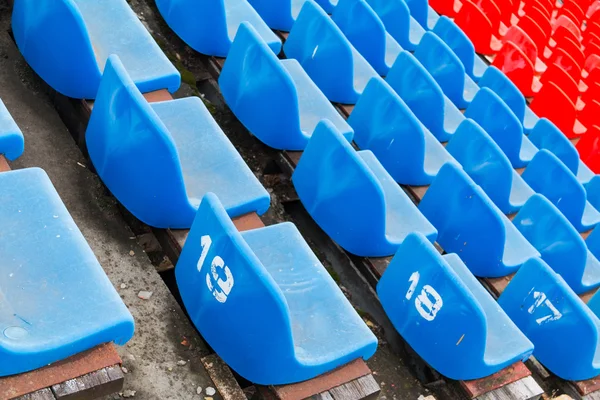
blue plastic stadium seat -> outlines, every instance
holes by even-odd
[[[14,375],[39,368],[92,348],[103,343],[112,342],[123,345],[134,335],[133,319],[61,200],[45,172],[37,167],[0,173],[0,222],[4,228],[0,241],[0,250],[3,259],[0,269],[0,370],[0,376]]]
[[[465,109],[473,99],[479,89],[476,83],[465,73],[465,68],[460,60],[454,53],[451,48],[432,32],[426,32],[417,48],[414,53],[415,58],[419,61],[432,76],[440,86],[447,97],[460,109]]]
[[[482,277],[498,277],[507,275],[515,271],[528,259],[540,255],[528,242],[509,220],[494,204],[478,185],[462,170],[451,164],[446,164],[440,170],[437,176],[425,194],[418,207],[423,214],[438,231],[437,241],[446,252],[453,252],[458,254],[474,275]]]
[[[432,243],[436,239],[437,231],[418,210],[410,199],[369,150],[356,152],[326,119],[320,123],[300,159],[292,178],[297,194],[308,212],[322,229],[344,249],[359,256],[372,257],[393,255],[408,233],[421,231]]]
[[[367,2],[378,15],[385,26],[387,31],[405,50],[414,51],[426,31],[411,15],[408,5],[404,0],[367,0]]]
[[[289,32],[298,16],[303,5],[307,2],[311,2],[314,0],[248,0],[252,7],[257,11],[264,21],[271,29]]]
[[[522,174],[522,177],[534,191],[543,195],[555,205],[579,232],[587,231],[597,225],[600,221],[600,214],[587,200],[586,190],[573,173],[553,154],[546,150],[540,150]]]
[[[215,194],[208,193],[202,200],[195,220],[175,270],[177,284],[188,314],[203,337],[222,359],[243,377],[257,384],[288,384],[313,378],[361,357],[367,359],[376,351],[377,339],[356,312],[292,223],[284,223],[239,233]]]
[[[536,194],[525,205],[513,219],[513,223],[524,236],[541,254],[542,259],[557,273],[561,275],[574,292],[579,294],[600,286],[600,262],[588,249],[584,240],[573,226],[551,202],[540,194]]]
[[[235,149],[199,98],[193,97],[149,104],[135,86],[117,57],[110,56],[87,129],[86,140],[90,157],[100,177],[117,199],[134,215],[145,223],[154,227],[190,228],[201,199],[208,191],[219,194],[229,214],[233,217],[255,211],[261,214],[268,209],[270,202],[269,195]]]
[[[228,53],[238,29],[242,23],[246,22],[253,26],[276,55],[281,51],[281,41],[246,0],[155,0],[157,7],[167,24],[183,41],[196,51],[208,55],[220,57],[226,57]]]
[[[331,14],[337,5],[339,1],[340,0],[315,0],[315,1],[326,13]]]
[[[396,182],[409,185],[429,185],[443,164],[447,162],[457,163],[431,133],[421,123],[397,94],[383,81],[371,80],[347,121],[355,131],[355,142],[361,150],[371,150],[383,166]]]
[[[512,167],[507,157],[489,135],[473,120],[466,119],[459,127],[446,146],[446,150],[461,164],[464,170],[483,190],[500,210],[505,214],[512,214],[520,209],[535,192],[525,183],[521,177]]]
[[[599,331],[600,321],[559,275],[554,272],[541,259],[533,259],[522,266],[497,301],[512,320],[535,345],[533,356],[557,376],[566,380],[585,380],[597,376],[600,372]]]
[[[584,184],[584,189],[585,187],[588,202],[595,208],[598,210],[600,209],[600,175],[595,175],[588,183]]]
[[[277,149],[294,150],[303,150],[320,119],[329,119],[348,140],[352,142],[353,130],[309,77],[295,59],[280,60],[270,50],[253,28],[248,23],[243,23],[238,32],[219,78],[219,85],[225,100],[238,119],[242,122],[249,131],[264,143]]]
[[[409,8],[411,16],[426,30],[432,30],[441,16],[429,5],[428,0],[404,0],[407,4]]]
[[[578,151],[568,138],[557,128],[555,124],[550,121],[546,118],[540,118],[529,134],[528,137],[533,144],[539,149],[545,149],[551,152],[563,162],[572,173],[576,174],[578,181],[585,185],[596,175],[589,169],[589,167],[580,160]]]
[[[408,51],[403,51],[398,56],[393,66],[386,77],[386,81],[396,92],[409,107],[412,111],[440,142],[445,142],[450,138],[460,124],[465,118],[458,108],[443,94],[442,90],[433,78],[417,60]]]
[[[22,155],[24,150],[24,136],[4,104],[2,100],[0,100],[0,154],[2,154],[9,160],[14,160]]]
[[[526,166],[532,159],[538,150],[523,133],[521,124],[510,109],[499,96],[487,88],[481,88],[463,115],[467,118],[470,118],[477,122],[492,138],[496,142],[506,155],[514,168],[521,168]]]
[[[287,57],[296,59],[329,100],[346,104],[355,104],[370,79],[374,78],[381,79],[377,73],[371,66],[350,43],[329,16],[319,7],[309,2],[305,4],[284,45],[284,51]]]
[[[44,81],[57,91],[69,97],[95,99],[108,56],[115,53],[122,59],[126,69],[138,87],[143,93],[167,88],[172,93],[180,87],[180,76],[177,70],[163,53],[125,0],[43,0],[15,0],[12,17],[12,28],[17,45],[27,62]]]
[[[539,119],[527,105],[526,101],[522,93],[512,81],[502,72],[494,66],[489,66],[477,84],[482,88],[487,87],[498,95],[512,111],[520,122],[523,128],[524,133],[529,133],[535,126]]]
[[[463,31],[451,20],[445,16],[441,16],[431,31],[447,44],[461,61],[467,74],[476,82],[483,76],[488,67],[486,63],[476,54],[474,47],[471,41]]]
[[[339,4],[336,7],[332,15],[333,20],[357,51],[366,59],[379,75],[385,76],[402,50],[401,46],[398,43],[390,34],[386,32],[385,28],[378,16],[368,4],[365,0],[339,0]]]
[[[468,269],[456,254],[441,255],[421,234],[410,234],[401,245],[377,285],[377,292],[383,307],[396,329],[417,353],[438,372],[452,379],[459,380],[477,379],[490,375],[515,362],[527,359],[533,351],[533,345],[519,330]]]

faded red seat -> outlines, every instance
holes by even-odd
[[[558,35],[561,36],[568,36],[570,32],[571,39],[577,42],[581,42],[581,29],[568,17],[564,15],[559,15],[553,24],[553,32],[552,36],[553,38]],[[564,30],[567,32],[560,32]]]
[[[536,94],[533,89],[534,73],[534,67],[532,62],[522,50],[516,45],[510,41],[506,41],[503,45],[501,49],[496,56],[492,64],[494,66],[503,72],[519,89],[525,97],[530,97]]]
[[[583,134],[575,147],[579,153],[581,161],[583,162],[596,174],[600,173],[600,127],[593,124],[584,135]]]
[[[505,36],[503,37],[502,42],[510,41],[522,50],[523,52],[532,63],[535,64],[538,57],[538,50],[536,45],[530,37],[521,27],[517,26],[511,26],[507,31]]]
[[[577,111],[575,105],[563,91],[554,82],[546,82],[542,87],[538,94],[533,100],[530,105],[531,110],[540,117],[545,117],[551,121],[570,139],[581,136],[586,132],[586,128],[576,117]]]
[[[592,19],[594,17],[599,17],[594,15],[599,9],[600,11],[600,1],[596,0],[589,6],[586,12],[586,16],[588,19]]]
[[[463,31],[469,38],[472,42],[477,53],[487,55],[493,55],[501,49],[502,43],[497,39],[498,28],[494,29],[490,18],[475,4],[468,0],[465,0],[454,21]],[[489,9],[494,9],[490,5]],[[500,15],[498,10],[496,15]]]

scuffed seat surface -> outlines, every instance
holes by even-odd
[[[120,345],[126,343],[133,335],[133,319],[109,280],[65,207],[47,176],[40,168],[0,173],[0,218],[3,228],[0,237],[0,251],[3,255],[0,270],[0,376],[16,374],[38,368],[107,342],[113,341]]]
[[[279,287],[288,305],[296,358],[304,365],[316,365],[335,362],[340,366],[374,350],[374,339],[372,334],[316,257],[293,224],[287,223],[241,233],[243,238]]]
[[[191,97],[165,102],[153,103],[149,104],[165,125],[173,139],[179,155],[186,191],[192,205],[197,208],[204,194],[210,191],[218,195],[225,208],[233,215],[240,215],[257,210],[261,214],[268,209],[270,202],[269,196],[218,125],[200,99],[196,97]]]

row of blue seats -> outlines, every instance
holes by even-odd
[[[123,345],[134,335],[133,318],[105,273],[59,196],[46,173],[37,167],[19,170],[0,173],[0,220],[4,229],[0,244],[2,263],[0,267],[0,377],[22,373],[45,366],[107,342]],[[24,136],[0,99],[0,151],[9,161],[20,157],[24,150]]]
[[[245,62],[248,67],[241,74],[237,71],[238,75],[236,73],[234,60],[236,58],[236,53],[231,51],[223,71],[221,84],[226,98],[232,108],[237,114],[243,112],[247,107],[238,107],[238,109],[235,106],[241,104],[242,100],[253,99],[254,104],[260,104],[257,100],[263,98],[256,94],[256,89],[261,89],[266,86],[275,88],[277,91],[282,87],[288,87],[286,94],[291,101],[287,100],[279,106],[276,101],[274,107],[269,109],[271,115],[281,115],[272,111],[283,110],[291,104],[292,111],[296,110],[298,125],[303,123],[312,127],[315,132],[314,134],[306,129],[293,129],[290,132],[299,132],[296,145],[301,149],[308,145],[294,176],[294,182],[299,192],[304,192],[305,195],[300,195],[307,208],[319,223],[319,214],[323,216],[322,226],[328,223],[324,210],[331,206],[331,202],[328,204],[332,194],[337,195],[341,189],[343,191],[349,188],[349,193],[355,196],[345,197],[338,203],[336,212],[340,215],[345,213],[348,214],[349,209],[356,213],[356,209],[368,210],[369,215],[375,217],[370,221],[367,216],[363,219],[361,218],[355,226],[349,232],[374,246],[378,246],[378,251],[388,252],[387,254],[393,254],[400,247],[403,240],[410,232],[423,232],[428,237],[429,242],[435,240],[436,235],[438,235],[436,228],[440,231],[437,239],[447,251],[453,251],[453,247],[465,261],[471,270],[476,269],[479,262],[482,268],[488,268],[487,264],[491,260],[492,273],[507,273],[506,270],[519,268],[525,261],[539,255],[538,250],[543,254],[555,255],[551,249],[543,248],[543,244],[534,247],[525,240],[528,235],[517,230],[496,207],[494,204],[468,174],[456,167],[457,163],[450,163],[441,167],[445,163],[439,162],[437,170],[431,173],[429,179],[436,177],[421,205],[419,207],[421,214],[394,182],[394,179],[386,171],[374,154],[369,151],[354,152],[347,140],[351,138],[352,130],[346,130],[344,136],[336,132],[335,127],[323,122],[318,129],[316,129],[317,123],[323,118],[319,111],[321,107],[317,107],[305,100],[310,98],[311,90],[313,93],[319,92],[318,87],[325,92],[324,88],[321,86],[327,82],[320,85],[317,78],[310,73],[311,64],[315,60],[315,55],[319,54],[318,61],[337,61],[337,56],[348,54],[342,49],[342,52],[327,52],[328,44],[330,50],[332,43],[319,43],[312,48],[312,57],[310,51],[305,50],[312,47],[309,45],[308,47],[303,42],[305,36],[316,38],[339,38],[340,34],[336,26],[330,23],[330,19],[320,10],[311,3],[305,4],[290,35],[290,39],[286,43],[287,46],[294,34],[297,38],[297,48],[306,56],[298,62],[292,62],[293,59],[280,62],[285,69],[278,67],[289,74],[286,79],[275,79],[270,82],[263,79],[260,81],[255,78],[263,66],[276,65],[279,66],[279,64],[274,64],[273,61],[280,63],[265,43],[268,53],[274,56],[266,63],[263,62],[264,57],[253,55],[247,58],[245,54],[238,54],[237,57]],[[105,70],[106,84],[103,82],[99,93],[105,93],[102,98],[99,95],[94,109],[94,114],[98,115],[96,118],[93,114],[88,133],[88,146],[99,148],[96,156],[92,156],[94,164],[99,163],[98,171],[106,182],[107,178],[102,175],[113,176],[107,180],[114,179],[115,183],[112,184],[116,187],[120,186],[125,193],[127,190],[123,180],[119,184],[117,175],[128,168],[117,169],[115,165],[120,164],[126,166],[134,164],[131,161],[127,162],[125,157],[135,149],[135,144],[139,141],[143,143],[137,135],[133,135],[130,146],[124,146],[121,153],[115,133],[118,125],[121,134],[124,132],[134,133],[138,131],[145,133],[159,131],[158,137],[172,138],[169,134],[172,129],[181,132],[186,124],[170,125],[166,123],[161,124],[163,117],[152,105],[148,108],[146,102],[135,88],[135,84],[140,84],[136,81],[125,81],[125,74],[121,74],[121,82],[114,83],[114,76],[120,73],[112,74],[110,68]],[[186,281],[199,279],[206,282],[208,300],[197,300],[198,294],[189,289],[189,296],[183,298],[191,315],[204,336],[214,337],[211,343],[216,342],[218,347],[222,348],[221,352],[227,355],[224,357],[231,365],[236,365],[238,370],[243,370],[249,366],[228,350],[231,340],[224,340],[223,331],[228,330],[222,326],[221,329],[212,329],[202,325],[200,316],[212,312],[213,306],[219,306],[217,303],[225,303],[232,292],[234,274],[231,272],[231,265],[228,268],[220,256],[216,256],[212,259],[211,272],[199,277],[197,275],[206,260],[205,248],[211,246],[205,243],[213,242],[209,235],[200,235],[200,240],[189,246],[190,250],[187,252],[194,254],[187,260],[178,265],[178,270],[186,270],[195,275],[191,277],[182,273],[178,279],[179,284],[184,287]],[[452,213],[451,222],[439,221],[440,207],[445,207],[447,202],[444,198],[449,192],[456,196],[455,201],[451,201],[452,205],[455,205],[466,199],[474,199],[472,202],[475,205],[475,209],[481,210],[478,216],[486,216],[487,225],[495,227],[493,236],[498,238],[498,240],[489,240],[494,243],[484,248],[490,249],[489,256],[485,253],[483,259],[482,256],[477,254],[476,244],[467,240],[462,241],[460,235],[468,235],[470,233],[472,238],[481,240],[482,236],[485,237],[487,231],[478,230],[482,226],[486,226],[478,221],[478,218],[474,218],[478,228],[472,231],[465,231],[464,224],[459,213]],[[525,345],[515,346],[518,353],[495,357],[493,360],[487,360],[492,369],[498,369],[515,359],[528,357],[533,347],[521,340],[518,340],[520,332],[517,329],[513,329],[510,337]],[[561,220],[561,213],[550,203],[551,207],[547,207],[549,216],[557,218],[566,228],[567,235],[575,243],[572,246],[581,249],[581,243],[571,238],[573,231],[580,241],[580,238],[570,223],[564,218]],[[234,71],[232,80],[234,89],[236,85],[242,88],[254,88],[254,95],[251,90],[240,90],[230,98],[226,95],[226,72],[228,68]],[[264,371],[259,371],[257,375],[273,373],[280,377],[288,373],[296,377],[292,379],[300,379],[300,376],[306,377],[298,365],[289,367],[289,371],[275,372],[268,368]],[[477,132],[481,136],[482,134],[490,134],[470,120],[456,124],[456,132],[459,126],[464,132]],[[336,114],[335,111],[322,95],[315,97],[327,107],[324,107],[328,116],[331,116],[335,124],[343,125],[344,121]],[[500,93],[505,103],[497,102],[498,104],[511,104],[510,109],[522,107],[524,116],[527,109],[522,98],[511,98],[514,102],[506,103],[507,94],[513,94],[510,90]],[[363,80],[363,88],[373,87],[373,93],[376,93],[376,90],[389,89],[384,82],[374,75],[375,79]],[[538,164],[544,166],[554,164],[561,166],[560,162],[547,151],[540,151],[537,156],[541,161]],[[427,132],[425,127],[411,113],[405,118],[412,130]],[[442,93],[440,89],[439,75],[436,79],[430,79],[432,71],[426,71],[430,87],[434,88],[435,93]],[[173,157],[172,146],[170,152],[165,153],[163,144],[157,147],[154,154],[163,159],[170,157],[164,155],[169,154]],[[420,41],[440,45],[438,40],[436,43],[436,36],[425,33]],[[431,305],[433,307],[433,304],[428,293],[417,298],[421,305]],[[533,192],[527,193],[521,201],[521,205],[529,198],[527,204],[534,204],[533,201],[538,201],[539,196],[532,196]],[[113,118],[121,114],[116,112],[118,109],[136,110],[132,118],[131,113],[126,113],[126,118]],[[148,199],[156,198],[158,194],[151,194],[144,201],[134,200],[131,203],[143,209],[145,206],[142,203]],[[279,126],[288,120],[281,118],[280,119],[266,118],[271,125]],[[446,359],[443,355],[441,360],[423,356],[437,368],[442,370],[442,367],[438,367],[439,363]],[[475,102],[476,97],[485,95],[494,100],[492,91],[481,90],[472,99]],[[253,33],[258,38],[258,34],[252,32],[251,27],[239,31],[238,36],[243,38],[244,32],[251,32],[245,36],[251,37]],[[411,106],[409,110],[402,100],[395,101],[396,105],[401,105],[400,110],[408,110],[410,112],[410,109],[414,111],[416,107]],[[344,167],[344,171],[340,173],[340,168],[328,168],[334,161],[343,160],[339,164]],[[396,65],[401,58],[412,60],[411,55],[402,51],[396,59]],[[517,154],[520,157],[520,148],[524,142],[523,127],[519,135],[520,140]],[[490,370],[475,368],[470,374],[487,374]],[[450,192],[444,189],[447,185],[442,178],[447,178],[447,182],[456,182]],[[361,59],[355,50],[350,52],[352,58],[350,59],[351,67],[352,61]],[[489,87],[496,85],[497,87],[504,83],[498,79],[492,79]],[[501,154],[506,151],[504,147],[493,148],[492,153]],[[120,69],[116,66],[119,62],[112,60],[107,65],[112,66],[112,69],[118,71]],[[195,208],[202,196],[201,190],[193,198],[195,199]],[[456,107],[456,105],[442,96],[442,106],[453,104]],[[205,218],[206,210],[198,211],[197,219]],[[263,45],[261,40],[255,40],[254,48],[261,48]],[[484,135],[484,142],[486,145],[496,143]],[[178,111],[175,105],[170,105],[171,116]],[[477,334],[481,338],[481,335],[494,335],[493,330]],[[573,278],[573,285],[584,282],[583,277],[577,282],[577,277]],[[344,48],[354,49],[348,42],[342,42]],[[317,183],[318,187],[315,187],[314,176],[323,177]],[[465,299],[458,299],[454,304],[455,309]],[[405,82],[404,88],[411,90],[410,85],[406,85],[406,82],[410,82],[411,86],[413,78]],[[582,223],[578,218],[583,216],[578,214],[573,219],[576,223]],[[542,185],[540,190],[535,191],[550,190],[550,196],[552,192],[547,186]],[[152,148],[158,142],[157,140],[148,140]],[[394,68],[390,71],[386,80],[388,84]],[[252,335],[250,343],[256,344],[256,337]],[[194,170],[186,169],[194,175],[190,179],[197,177]],[[536,210],[535,207],[523,207],[523,210]],[[422,50],[424,56],[420,61],[425,62],[427,53]],[[546,134],[541,134],[543,142],[548,140]],[[165,199],[162,199],[151,205],[165,206],[159,203]],[[546,236],[541,238],[551,242],[554,239]],[[372,209],[364,206],[371,203],[376,206]],[[430,207],[433,211],[427,212],[427,204],[434,204]],[[589,363],[582,366],[589,373]],[[308,346],[309,349],[316,350],[318,345]],[[281,137],[281,130],[279,131],[280,140],[285,141],[287,137]],[[273,288],[273,282],[268,282],[267,288]],[[524,163],[530,160],[526,158],[517,160]],[[477,170],[475,162],[472,169],[472,174]],[[121,197],[126,198],[127,194],[117,195],[121,201]],[[365,199],[361,204],[352,200]],[[113,97],[121,100],[120,102],[112,102]],[[256,376],[254,380],[260,382],[261,376]],[[324,53],[317,53],[317,49],[326,50]],[[307,77],[310,76],[318,84],[316,85]],[[473,134],[465,134],[463,136],[468,139]],[[319,35],[308,35],[319,30]],[[561,363],[569,368],[572,363]],[[296,353],[295,356],[297,362],[301,357]],[[281,350],[278,355],[289,354]],[[136,152],[142,155],[137,158],[143,159],[143,152]],[[529,174],[534,178],[539,175],[534,173]],[[567,292],[567,295],[575,296],[573,292]],[[554,370],[555,373],[561,374],[560,369]],[[223,251],[231,250],[226,245]],[[239,46],[243,50],[250,46]],[[473,116],[479,115],[475,111],[472,111]],[[510,170],[513,180],[517,179]],[[97,106],[104,103],[109,103],[102,107]],[[232,231],[228,232],[231,237],[235,232]],[[184,266],[190,263],[194,268]],[[313,358],[318,352],[311,352]],[[426,143],[435,143],[436,141],[426,141]],[[523,121],[518,121],[519,125],[523,125]],[[529,218],[528,214],[519,214]],[[351,236],[348,240],[357,240]],[[214,169],[207,176],[212,176]],[[197,285],[190,285],[197,290]],[[286,337],[285,335],[279,335],[278,338]],[[486,120],[484,111],[482,119]],[[286,301],[292,302],[291,299],[286,298]],[[232,46],[235,48],[237,39]],[[443,192],[444,196],[439,195],[439,192]],[[238,309],[231,310],[234,314]],[[438,144],[437,149],[443,149]],[[270,249],[270,252],[276,252],[274,249]],[[546,257],[547,262],[552,257]],[[478,365],[473,359],[473,365]],[[458,369],[457,374],[463,374]],[[20,46],[25,55],[26,51]],[[381,127],[387,126],[385,124],[380,124]],[[417,346],[410,340],[411,345]],[[535,232],[531,234],[531,237],[535,236]],[[319,68],[317,67],[314,70],[318,72]],[[491,68],[486,71],[495,71]],[[455,145],[458,150],[461,146]],[[407,320],[402,316],[404,323]],[[364,352],[363,355],[368,355],[368,352]],[[372,236],[376,241],[370,240]],[[299,22],[306,21],[303,25]],[[480,79],[480,82],[485,78],[485,76]],[[297,89],[302,86],[302,91]],[[261,274],[262,279],[266,274]],[[289,56],[286,46],[286,54]],[[228,65],[234,65],[234,67],[228,67]],[[355,78],[351,82],[354,85]],[[388,102],[388,104],[394,104],[394,102]],[[247,122],[240,118],[248,126]],[[230,180],[233,175],[227,177]],[[472,234],[476,231],[480,234]],[[376,232],[376,236],[370,233]],[[547,335],[541,335],[547,339]],[[269,379],[275,379],[272,375]],[[463,375],[462,379],[469,374]],[[282,75],[278,73],[275,77]],[[527,222],[525,226],[531,225]],[[413,92],[420,92],[412,89]],[[102,137],[103,133],[107,138]],[[204,224],[197,224],[202,227]],[[527,333],[527,330],[520,326]],[[307,28],[307,26],[312,26],[312,28]],[[425,45],[420,48],[425,49]],[[181,179],[176,179],[179,183]],[[136,186],[136,190],[141,188]],[[152,207],[147,207],[149,211]],[[338,240],[334,234],[334,239]],[[305,317],[304,313],[299,313]],[[195,112],[201,113],[196,109]],[[455,154],[451,155],[458,158]],[[419,47],[416,53],[418,55]],[[337,226],[339,232],[340,226]],[[538,232],[541,232],[541,229],[538,229]],[[208,236],[208,239],[205,239],[205,236]],[[393,93],[390,89],[388,92]],[[167,103],[176,103],[174,102],[166,102]],[[297,124],[294,122],[293,127]],[[216,299],[217,303],[212,300]],[[291,336],[296,340],[294,335]],[[125,67],[129,73],[129,69]],[[123,90],[121,86],[126,88]],[[183,176],[187,176],[184,172]],[[235,256],[231,256],[235,260]],[[333,46],[336,46],[334,41]],[[431,85],[432,82],[436,85]],[[114,155],[113,159],[109,160]],[[527,221],[527,218],[522,218]],[[521,270],[526,270],[522,267]],[[99,109],[104,111],[97,111]],[[312,112],[305,112],[307,110]],[[333,36],[330,33],[333,32]],[[500,152],[497,151],[500,148]]]
[[[360,357],[369,358],[376,350],[377,340],[307,245],[293,224],[281,224],[239,234],[230,218],[252,212],[263,213],[269,208],[271,198],[215,121],[201,100],[196,97],[148,103],[141,93],[166,88],[172,91],[179,86],[179,77],[125,2],[120,0],[99,3],[81,0],[49,2],[45,11],[46,19],[38,19],[32,10],[40,5],[24,0],[16,0],[13,12],[13,29],[17,43],[28,62],[55,89],[70,96],[96,98],[86,134],[86,144],[95,169],[111,191],[128,210],[147,224],[158,227],[192,228],[176,270],[178,284],[187,310],[201,333],[226,362],[243,376],[258,384],[282,384],[306,380],[329,371]],[[71,69],[65,71],[51,48],[39,43],[46,39],[39,33],[48,27],[47,21],[65,21],[50,37],[50,42],[70,41],[76,55],[65,61]],[[102,69],[101,77],[82,88],[79,80],[95,76],[81,67],[89,53],[77,49],[79,45],[84,48],[90,46],[96,51],[93,66]],[[67,16],[78,20],[75,26],[82,35],[71,37]],[[267,316],[266,321],[255,318],[257,310]],[[127,39],[116,42],[117,34]],[[46,69],[51,60],[57,62]],[[107,52],[100,55],[98,47]]]

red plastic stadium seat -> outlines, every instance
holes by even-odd
[[[492,55],[499,51],[503,44],[496,38],[497,30],[493,29],[491,21],[477,5],[468,0],[465,0],[454,21],[459,26],[472,42],[477,53],[487,55]]]
[[[541,76],[540,81],[543,84],[551,82],[558,86],[567,96],[571,102],[576,103],[577,99],[579,96],[579,91],[578,78],[577,80],[570,76],[563,65],[559,64],[551,64],[545,73]]]
[[[551,82],[547,82],[542,87],[538,94],[533,100],[530,105],[531,110],[540,117],[546,117],[551,121],[570,139],[583,135],[587,129],[576,119],[576,109],[575,105],[561,89],[555,84]]]
[[[594,100],[588,101],[582,111],[580,111],[578,115],[578,119],[583,125],[588,126],[592,126],[596,125],[600,126],[600,102]]]
[[[539,55],[543,54],[545,48],[547,43],[548,43],[549,33],[544,32],[540,25],[529,15],[526,15],[520,19],[518,25],[533,41],[536,45]]]
[[[559,10],[557,15],[565,15],[571,18],[574,23],[578,26],[582,26],[581,25],[585,17],[585,13],[575,0],[568,0],[563,3],[563,6]]]
[[[519,89],[525,97],[530,97],[535,94],[532,88],[534,77],[534,67],[532,62],[522,50],[516,45],[510,41],[506,41],[503,45],[501,49],[496,56],[492,64],[494,66],[503,72]]]
[[[503,38],[502,42],[510,41],[522,50],[530,61],[531,61],[534,65],[538,56],[538,50],[536,45],[527,33],[526,33],[518,26],[511,26],[508,30]]]

